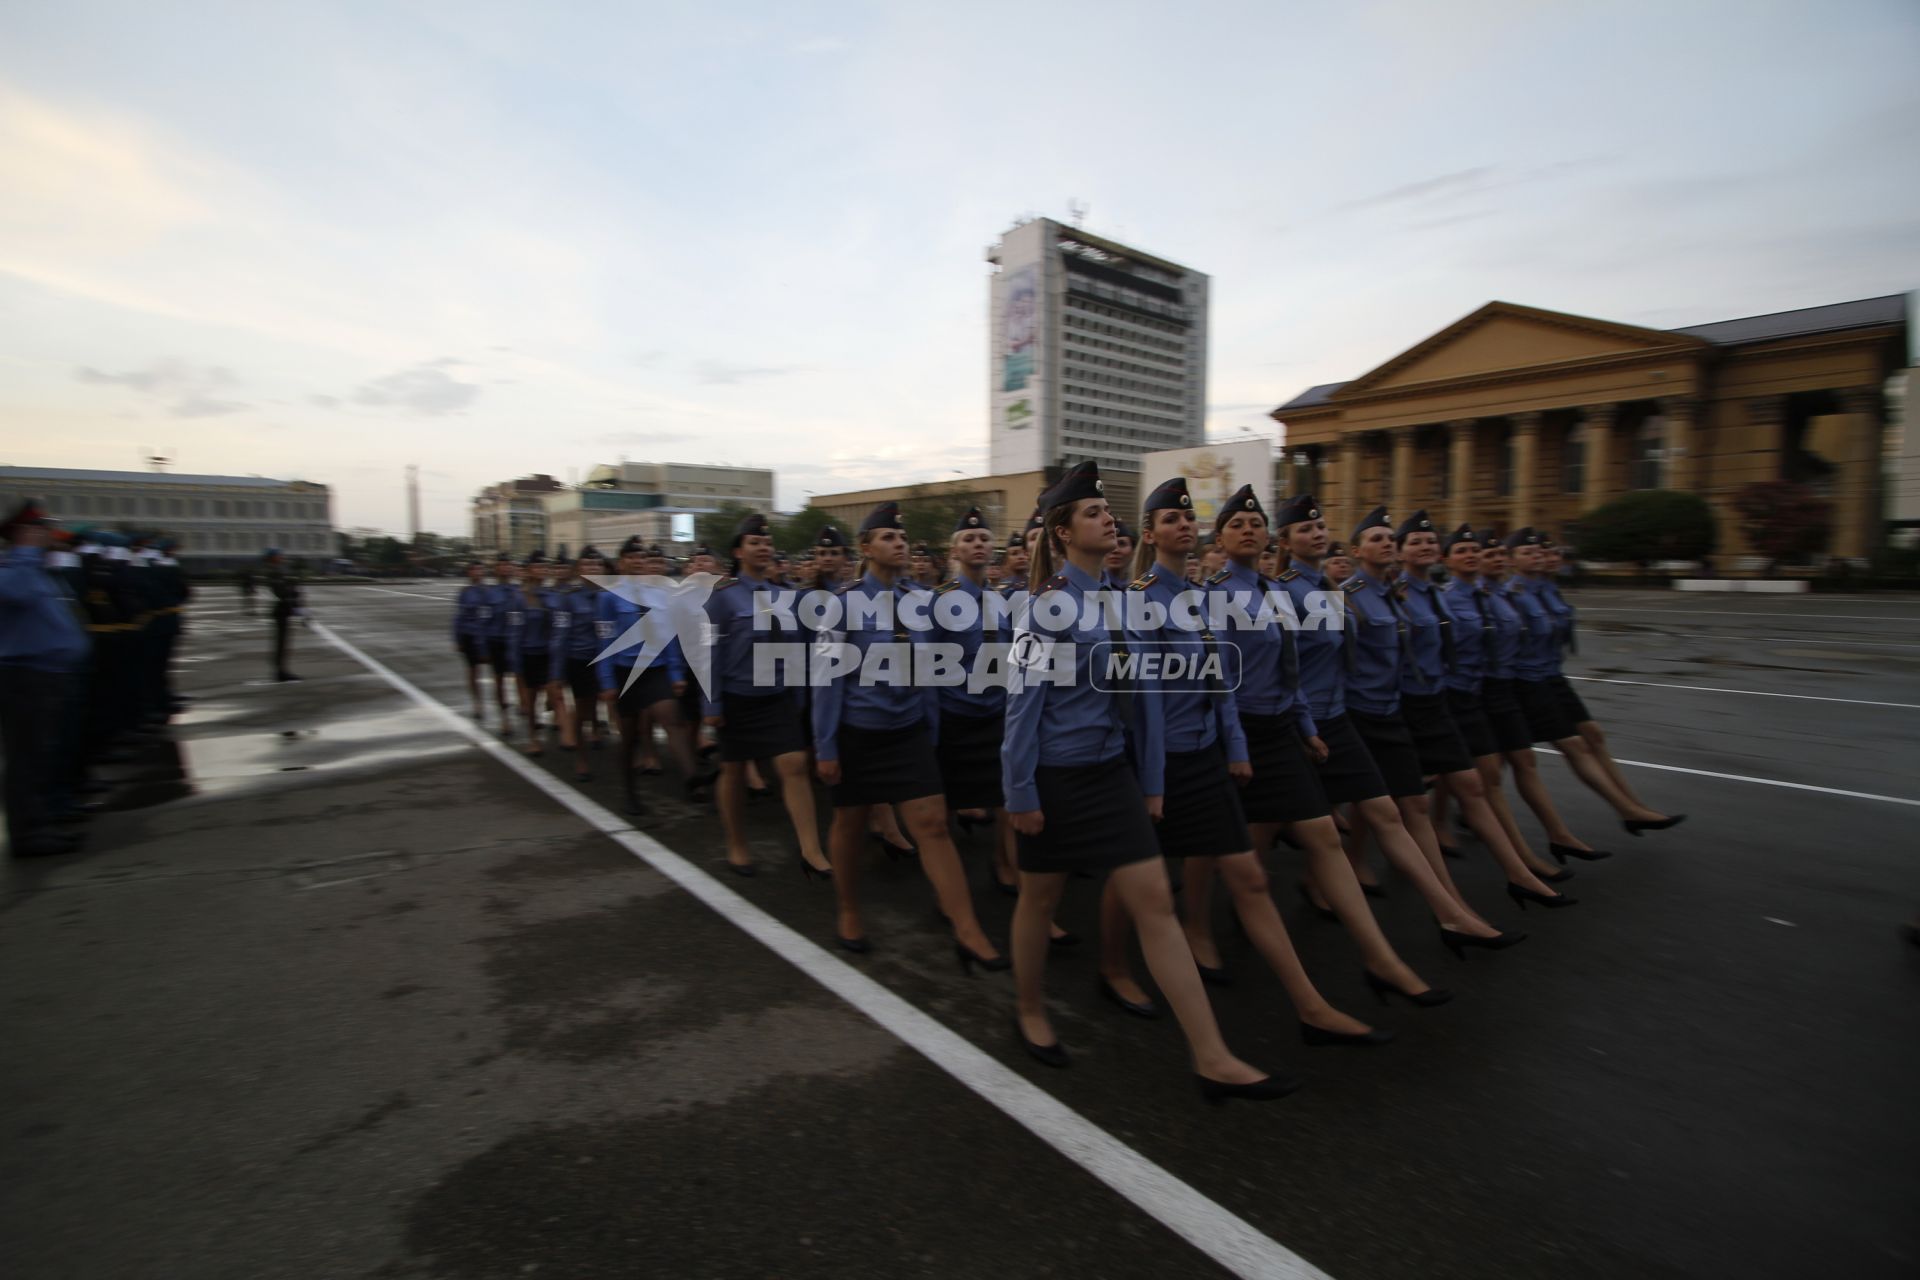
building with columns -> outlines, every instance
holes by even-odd
[[[1376,503],[1399,515],[1424,506],[1448,527],[1461,522],[1506,529],[1532,524],[1559,534],[1589,511],[1630,490],[1663,489],[1698,491],[1717,512],[1719,563],[1734,569],[1748,553],[1730,502],[1750,482],[1785,479],[1807,483],[1835,505],[1831,555],[1861,559],[1880,546],[1883,528],[1882,459],[1886,384],[1908,364],[1908,295],[1901,294],[1670,330],[1659,330],[1494,301],[1352,381],[1314,386],[1271,412],[1282,425],[1292,493],[1308,488],[1320,497],[1338,538]]]

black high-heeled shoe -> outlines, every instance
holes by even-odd
[[[965,813],[955,813],[955,824],[963,834],[970,834],[978,827],[988,826],[992,824],[992,818],[977,818]]]
[[[956,956],[964,973],[970,977],[975,966],[990,972],[1007,971],[1011,966],[1011,959],[1004,953],[990,958],[981,956],[973,952],[963,943],[955,941]]]
[[[833,873],[830,866],[824,869],[815,867],[802,855],[797,855],[805,879],[810,880],[817,878],[826,881],[831,881]]]
[[[853,938],[847,938],[836,933],[835,940],[840,948],[850,953],[863,955],[869,953],[872,949],[872,945],[869,939],[864,936]]]
[[[1042,1064],[1057,1068],[1068,1068],[1072,1061],[1063,1046],[1058,1040],[1049,1045],[1040,1045],[1028,1039],[1016,1014],[1012,1023],[1016,1036],[1029,1055]]]
[[[1215,1080],[1196,1074],[1195,1078],[1204,1101],[1209,1105],[1220,1106],[1233,1099],[1258,1102],[1274,1101],[1285,1097],[1300,1088],[1302,1082],[1294,1078],[1270,1075],[1258,1081],[1242,1084],[1232,1084]]]
[[[744,863],[734,863],[730,861],[726,864],[733,873],[744,878],[751,878],[758,875],[758,865],[752,862]]]
[[[994,886],[996,890],[1006,896],[1018,898],[1019,894],[1019,883],[1009,883],[999,880],[997,874],[993,876]]]
[[[1394,1036],[1392,1032],[1378,1029],[1370,1029],[1363,1033],[1341,1033],[1313,1026],[1302,1021],[1300,1025],[1303,1042],[1309,1046],[1343,1046],[1366,1047],[1384,1045],[1392,1042]]]
[[[1408,992],[1377,976],[1371,970],[1363,969],[1363,978],[1382,1006],[1388,1003],[1387,996],[1391,994],[1419,1007],[1431,1008],[1446,1004],[1454,997],[1450,990],[1432,988],[1418,993]]]
[[[1304,883],[1300,883],[1295,886],[1301,898],[1317,916],[1324,920],[1331,921],[1337,921],[1337,914],[1329,908],[1314,902],[1310,891]]]
[[[916,847],[909,845],[905,847],[896,845],[878,833],[873,833],[872,840],[885,852],[888,859],[894,861],[917,856],[918,851]]]
[[[1225,967],[1211,967],[1201,964],[1196,959],[1195,966],[1203,982],[1209,985],[1221,987],[1231,986],[1233,981],[1231,972]]]
[[[1564,868],[1558,871],[1548,872],[1530,868],[1537,879],[1550,883],[1558,883],[1570,880],[1577,875],[1573,870]]]
[[[773,789],[767,786],[755,787],[750,785],[746,787],[747,797],[750,802],[762,800],[773,793]]]
[[[630,786],[626,789],[625,800],[625,812],[631,816],[645,816],[649,811],[648,807],[641,798],[637,790]]]
[[[1623,820],[1623,826],[1630,835],[1637,837],[1644,831],[1659,831],[1668,829],[1677,825],[1685,820],[1687,814],[1677,814],[1657,820],[1648,821],[1638,820]]]
[[[1439,933],[1443,945],[1459,959],[1465,960],[1464,947],[1478,947],[1491,950],[1505,949],[1526,940],[1527,934],[1515,931],[1504,931],[1493,937],[1466,934],[1440,926]]]
[[[686,778],[683,784],[684,795],[688,801],[697,801],[703,792],[713,787],[720,776],[718,771],[711,770],[706,772],[693,775]]]
[[[1050,936],[1049,941],[1050,948],[1059,949],[1069,949],[1081,945],[1083,939],[1069,931],[1063,931],[1059,936]]]
[[[1563,866],[1569,858],[1590,861],[1595,861],[1609,858],[1613,855],[1607,851],[1583,849],[1550,841],[1549,848],[1550,854]]]
[[[1510,882],[1506,887],[1507,895],[1524,910],[1529,902],[1537,903],[1550,909],[1555,909],[1577,905],[1578,901],[1564,894],[1552,895],[1544,895]]]
[[[1123,996],[1102,976],[1098,982],[1099,991],[1103,998],[1116,1005],[1129,1014],[1143,1019],[1154,1020],[1160,1018],[1160,1010],[1152,1000],[1138,1002],[1130,1000]]]
[[[1383,884],[1362,882],[1360,886],[1365,896],[1379,900],[1384,900],[1389,896]]]

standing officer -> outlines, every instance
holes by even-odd
[[[1026,536],[1024,530],[1011,532],[1008,537],[1005,550],[1004,568],[998,586],[1003,593],[1026,589],[1030,559]]]
[[[40,856],[73,851],[80,843],[78,836],[52,832],[46,797],[66,772],[66,761],[56,758],[52,745],[74,739],[63,732],[59,719],[67,713],[69,688],[86,670],[91,646],[78,606],[63,584],[45,566],[49,518],[38,504],[30,500],[8,515],[1,529],[9,548],[0,570],[0,745],[5,757],[4,802],[10,846],[15,857]]]
[[[287,668],[290,622],[302,602],[299,584],[287,573],[281,552],[276,548],[268,548],[264,557],[266,568],[266,584],[273,599],[272,618],[274,626],[273,661],[276,681],[283,682],[301,679]]]
[[[817,585],[821,590],[833,591],[851,583],[848,542],[838,526],[829,524],[822,527],[813,542],[817,574]]]

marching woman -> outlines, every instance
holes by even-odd
[[[526,719],[528,734],[527,755],[540,756],[544,750],[537,709],[541,694],[545,694],[556,725],[561,721],[563,706],[557,690],[550,682],[551,605],[546,586],[550,571],[546,555],[537,549],[526,558],[509,628],[510,644],[509,660],[517,676],[519,697]]]
[[[479,670],[487,662],[486,630],[491,617],[492,589],[484,580],[484,566],[475,560],[466,566],[467,585],[458,593],[452,625],[452,636],[456,650],[464,659],[473,720],[484,723],[483,706]]]
[[[1262,1072],[1231,1054],[1223,1039],[1176,917],[1153,823],[1124,749],[1132,695],[1097,678],[1100,658],[1118,636],[1086,598],[1100,592],[1104,559],[1114,546],[1115,527],[1094,463],[1076,465],[1042,500],[1043,527],[1031,566],[1035,595],[1016,635],[1003,758],[1003,785],[1018,843],[1020,893],[1013,920],[1012,947],[1018,997],[1014,1029],[1029,1054],[1049,1066],[1066,1067],[1071,1059],[1050,1028],[1044,988],[1049,926],[1072,871],[1105,872],[1138,931],[1147,964],[1185,1034],[1201,1094],[1211,1104],[1235,1097],[1264,1101],[1290,1094],[1298,1082]]]
[[[860,525],[857,537],[866,573],[839,598],[845,609],[841,630],[821,633],[821,650],[853,663],[814,689],[812,720],[817,775],[832,791],[833,816],[829,839],[838,912],[835,941],[845,950],[862,954],[872,949],[860,916],[858,880],[871,806],[896,804],[920,851],[920,863],[953,930],[956,954],[963,969],[1005,970],[1010,964],[987,938],[976,919],[962,866],[950,835],[935,740],[940,732],[939,692],[932,683],[915,684],[915,647],[931,641],[926,629],[909,630],[908,600],[919,589],[909,576],[909,548],[898,503],[879,504]]]
[[[511,722],[508,705],[508,682],[513,673],[510,660],[509,619],[519,592],[515,584],[517,567],[511,558],[503,552],[495,563],[495,582],[489,590],[484,610],[485,616],[484,633],[488,663],[493,675],[502,737],[511,737]]]
[[[1304,494],[1290,501],[1279,514],[1283,544],[1292,560],[1281,580],[1304,624],[1298,634],[1299,684],[1318,732],[1309,744],[1330,804],[1350,804],[1371,829],[1391,864],[1416,887],[1439,923],[1442,939],[1451,949],[1454,944],[1502,947],[1518,941],[1522,935],[1504,933],[1476,915],[1452,888],[1435,845],[1430,856],[1408,830],[1393,796],[1421,791],[1417,756],[1395,746],[1389,760],[1393,786],[1372,754],[1349,704],[1348,645],[1353,644],[1354,681],[1376,673],[1361,665],[1359,636],[1348,639],[1349,627],[1357,634],[1365,623],[1354,619],[1345,594],[1320,574],[1329,542],[1326,524],[1315,498]],[[1364,700],[1370,692],[1384,700],[1385,682],[1374,678],[1360,695]],[[1401,990],[1416,1003],[1432,1004],[1444,1002]],[[1369,982],[1384,999],[1386,983]],[[1305,625],[1326,618],[1339,625]],[[1389,671],[1397,681],[1396,662]],[[1397,702],[1391,708],[1397,725]]]
[[[1438,591],[1451,622],[1452,656],[1446,675],[1448,710],[1471,754],[1490,806],[1510,844],[1537,878],[1550,883],[1572,878],[1573,871],[1555,870],[1532,851],[1520,830],[1502,784],[1506,750],[1523,750],[1531,765],[1532,756],[1526,724],[1511,691],[1510,679],[1505,684],[1501,727],[1487,708],[1488,686],[1496,658],[1496,620],[1491,594],[1479,577],[1482,552],[1480,536],[1463,523],[1441,543],[1448,580]],[[1437,832],[1444,827],[1444,792],[1436,802],[1434,824]],[[1608,856],[1581,846],[1573,856],[1598,857]],[[1519,622],[1513,614],[1512,644],[1517,645]]]
[[[741,519],[730,544],[736,576],[721,578],[704,605],[713,633],[710,683],[703,696],[704,723],[718,731],[722,762],[717,799],[726,839],[729,869],[743,877],[758,874],[748,847],[745,827],[746,769],[751,761],[771,762],[803,861],[816,874],[828,864],[820,845],[795,680],[805,680],[805,635],[784,623],[779,612],[756,609],[776,590],[767,578],[775,554],[766,516],[756,513]],[[801,645],[802,660],[775,670],[772,682],[755,681],[755,650],[761,645]],[[756,612],[765,613],[765,625],[756,622]]]
[[[1429,576],[1439,560],[1439,538],[1427,513],[1422,509],[1403,522],[1392,536],[1402,573],[1387,599],[1403,625],[1405,639],[1400,684],[1400,717],[1410,731],[1422,773],[1444,783],[1467,823],[1508,877],[1507,893],[1523,909],[1529,901],[1554,908],[1573,905],[1577,900],[1551,890],[1528,866],[1508,837],[1491,804],[1474,756],[1450,714],[1446,694],[1447,666],[1456,659],[1454,619]],[[1401,802],[1412,828],[1439,843],[1425,794]],[[1379,562],[1378,530],[1369,530],[1361,550],[1365,575]]]
[[[1319,993],[1304,970],[1270,894],[1258,850],[1262,828],[1270,842],[1278,824],[1263,822],[1250,833],[1241,800],[1261,814],[1279,810],[1310,827],[1328,862],[1347,866],[1292,714],[1246,716],[1229,685],[1236,674],[1242,691],[1265,709],[1278,702],[1283,713],[1293,712],[1282,675],[1284,634],[1276,620],[1230,637],[1241,658],[1232,671],[1222,661],[1223,648],[1208,625],[1204,599],[1184,582],[1184,563],[1199,534],[1185,477],[1174,477],[1150,493],[1143,516],[1140,575],[1128,587],[1126,642],[1135,655],[1155,654],[1181,671],[1135,697],[1136,752],[1147,807],[1163,857],[1181,860],[1189,882],[1220,872],[1246,934],[1278,977],[1299,1018],[1302,1037],[1308,1045],[1382,1044],[1392,1038],[1337,1010]],[[1131,933],[1123,903],[1111,883],[1102,900],[1101,995],[1142,1018],[1159,1014],[1130,976],[1126,945]],[[1355,909],[1365,914],[1364,900],[1349,872],[1345,888]],[[1261,741],[1261,769],[1251,761],[1248,725]],[[1268,584],[1261,580],[1248,612],[1257,614]],[[1389,971],[1399,963],[1373,927]]]
[[[940,720],[937,751],[946,805],[964,829],[991,822],[1002,806],[1000,752],[1004,729],[1005,691],[997,682],[978,689],[962,684],[942,684],[938,691]],[[935,589],[931,611],[943,641],[959,645],[962,671],[972,677],[980,658],[981,647],[990,633],[999,638],[997,612],[990,612],[986,568],[993,551],[993,535],[978,507],[970,507],[959,519],[950,538],[950,560],[955,575]]]
[[[636,760],[651,731],[650,722],[660,724],[690,797],[713,779],[696,771],[691,737],[677,710],[688,680],[684,657],[669,620],[666,600],[658,587],[629,582],[621,591],[600,591],[596,598],[595,631],[600,653],[617,645],[605,660],[595,663],[600,701],[608,705],[617,718],[620,736],[620,770],[629,814],[639,816],[648,811],[634,784]],[[621,547],[617,564],[620,575],[636,580],[646,572],[652,554],[632,536]],[[654,649],[637,675],[634,670],[649,645]]]
[[[605,563],[597,549],[589,545],[582,547],[568,575],[549,593],[551,626],[549,684],[559,686],[562,747],[576,751],[575,781],[585,782],[592,778],[587,751],[599,687],[591,664],[601,648],[596,629],[599,588],[586,579],[605,574]]]
[[[1578,728],[1577,718],[1586,711],[1560,672],[1563,638],[1558,621],[1540,600],[1538,584],[1541,536],[1530,527],[1515,531],[1505,541],[1514,575],[1505,586],[1506,597],[1525,624],[1515,662],[1516,687],[1534,742],[1551,742],[1563,755],[1577,777],[1614,809],[1628,833],[1637,837],[1643,830],[1665,830],[1684,820],[1685,815],[1666,816],[1638,802],[1618,786]]]
[[[1016,628],[1030,599],[1030,572],[1032,556],[1038,539],[1042,512],[1036,507],[1020,530],[1010,533],[1008,543],[1008,572],[1003,578],[999,590],[1007,602],[1007,615]],[[993,866],[994,887],[1006,896],[1017,896],[1019,891],[1017,863],[1017,835],[1003,812]]]

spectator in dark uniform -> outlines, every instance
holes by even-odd
[[[48,516],[42,507],[29,500],[7,516],[1,530],[8,544],[5,563],[0,565],[0,750],[4,750],[4,794],[9,843],[15,857],[68,853],[79,846],[79,836],[53,831],[47,800],[53,780],[65,770],[48,745],[63,741],[59,719],[69,711],[69,690],[86,672],[91,647],[80,609],[63,582],[47,569],[45,559],[50,537]]]
[[[273,663],[276,681],[295,681],[300,678],[287,668],[290,623],[301,604],[300,585],[287,573],[281,553],[277,548],[269,548],[264,555],[266,566],[266,584],[274,600],[272,616],[274,626]]]

